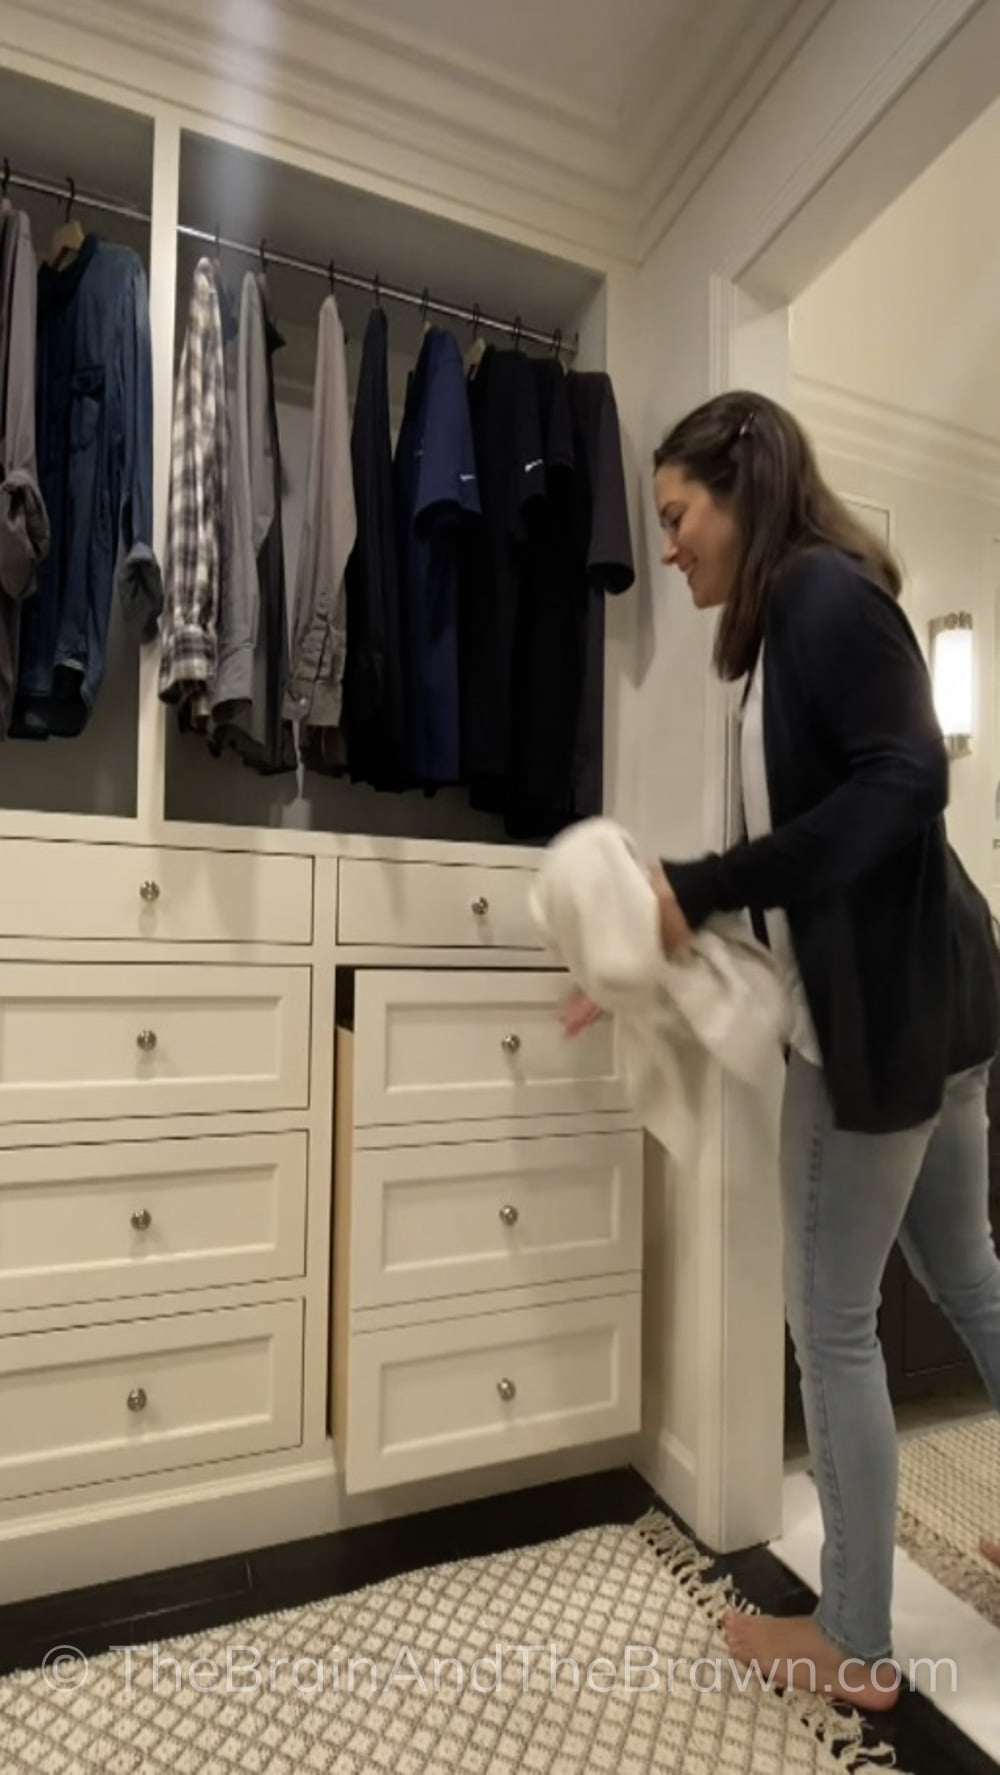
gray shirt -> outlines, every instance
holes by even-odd
[[[330,295],[323,303],[320,314],[311,442],[304,524],[296,578],[289,682],[285,702],[285,718],[311,727],[338,728],[341,718],[343,680],[347,642],[345,571],[356,540],[357,525],[352,466],[348,385],[344,335],[335,299]]]
[[[257,558],[274,520],[274,469],[268,413],[268,375],[265,314],[257,276],[247,272],[242,285],[238,340],[236,382],[231,403],[232,422],[226,562],[221,594],[218,668],[213,693],[213,719],[237,724],[262,744],[266,734],[266,711],[254,694],[254,663],[260,639],[260,599]]]

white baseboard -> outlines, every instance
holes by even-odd
[[[61,1500],[47,1498],[45,1511],[0,1524],[0,1605],[223,1557],[536,1486],[638,1463],[635,1438],[560,1452],[555,1455],[375,1493],[347,1495],[332,1456],[255,1474],[224,1474],[151,1492],[84,1501],[79,1493]]]

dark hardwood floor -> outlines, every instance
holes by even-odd
[[[118,1645],[139,1644],[234,1623],[249,1616],[339,1594],[424,1565],[510,1549],[609,1522],[629,1523],[660,1501],[633,1470],[617,1470],[350,1531],[11,1605],[0,1609],[0,1674],[36,1667],[54,1646],[70,1646],[91,1657]],[[875,1722],[871,1741],[891,1744],[899,1770],[914,1775],[996,1775],[998,1765],[971,1743],[925,1697],[906,1691],[894,1713]],[[709,1575],[728,1575],[746,1598],[768,1613],[808,1613],[816,1599],[766,1548],[758,1547],[716,1560]]]

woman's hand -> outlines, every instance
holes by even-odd
[[[650,869],[650,878],[658,903],[660,938],[666,959],[675,960],[687,950],[693,940],[693,934],[661,865],[657,864]]]
[[[562,1022],[566,1034],[572,1037],[578,1035],[600,1018],[602,1012],[585,993],[575,988],[562,1010]]]

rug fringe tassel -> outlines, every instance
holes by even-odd
[[[700,1554],[688,1535],[661,1511],[652,1507],[632,1525],[665,1565],[670,1576],[682,1585],[687,1595],[709,1614],[714,1626],[720,1627],[723,1615],[730,1610],[748,1614],[761,1613],[757,1606],[741,1596],[730,1577],[705,1580],[703,1575],[716,1561],[710,1556]],[[892,1747],[884,1744],[867,1745],[864,1740],[867,1721],[858,1710],[840,1702],[836,1707],[819,1695],[790,1689],[775,1695],[834,1757],[847,1775],[870,1768],[895,1769],[896,1757]]]

